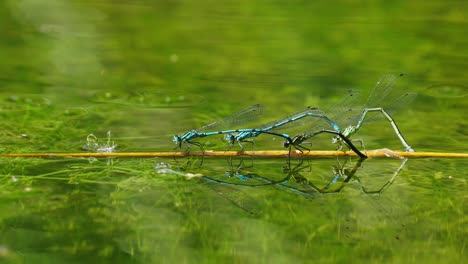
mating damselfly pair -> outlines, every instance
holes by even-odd
[[[376,112],[382,117],[388,120],[397,136],[408,153],[414,151],[407,143],[391,115],[401,107],[410,103],[415,97],[417,93],[405,93],[392,98],[389,94],[400,76],[389,74],[382,77],[371,92],[363,106],[357,105],[358,93],[354,91],[348,90],[346,96],[337,104],[325,111],[315,107],[310,107],[274,121],[254,127],[237,128],[249,121],[255,120],[263,114],[263,105],[255,104],[218,121],[214,122],[195,130],[191,130],[181,135],[174,135],[173,140],[181,150],[184,143],[187,147],[186,151],[190,151],[192,145],[197,145],[203,152],[203,146],[196,139],[222,134],[229,143],[229,150],[237,143],[243,152],[245,142],[253,143],[253,138],[263,134],[273,135],[284,139],[283,148],[294,148],[300,151],[311,150],[306,145],[311,138],[322,133],[333,134],[332,142],[338,144],[338,150],[344,144],[361,157],[366,157],[352,142],[351,138],[365,123],[376,119],[376,117],[366,118],[368,112]],[[303,132],[293,136],[281,132],[282,128],[292,126],[297,123],[303,123],[306,118],[315,120],[307,123],[307,129]],[[355,140],[361,143],[361,150],[364,146],[362,140]]]

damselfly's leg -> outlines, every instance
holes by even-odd
[[[310,152],[312,147],[312,143],[310,142],[303,142],[300,144],[294,145],[294,147],[302,153],[304,152],[304,149],[308,153]],[[305,147],[302,145],[310,145],[310,148]]]
[[[351,142],[359,142],[361,151],[363,150],[366,151],[365,144],[364,146],[364,141],[361,139],[350,139]],[[342,147],[342,141],[340,141],[339,149],[336,150],[340,150]]]
[[[308,138],[313,137],[319,134],[323,133],[327,133],[337,135],[343,141],[344,141],[347,146],[360,157],[363,158],[367,158],[367,156],[365,155],[356,148],[348,138],[341,133],[333,130],[322,129],[307,136]]]
[[[356,127],[358,130],[362,125],[364,120],[368,112],[379,112],[387,118],[395,132],[395,133],[400,140],[404,147],[406,152],[414,152],[414,151],[408,144],[401,133],[396,123],[390,115],[382,108],[366,108],[363,113]]]
[[[238,144],[241,148],[240,152],[243,152],[244,151],[244,147],[242,143],[250,143],[252,147],[252,151],[254,151],[254,140],[241,140],[237,141]]]

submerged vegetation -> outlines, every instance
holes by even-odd
[[[464,3],[401,1],[366,4],[292,1],[288,4],[268,1],[160,1],[156,3],[145,1],[25,1],[0,1],[0,57],[0,149],[1,153],[165,151],[174,150],[173,135],[208,123],[245,106],[260,103],[265,106],[264,122],[310,106],[326,109],[341,99],[345,90],[356,89],[367,95],[379,77],[387,73],[406,73],[401,88],[419,93],[411,108],[394,116],[408,143],[417,151],[466,152],[467,133],[466,50],[468,43]],[[2,158],[0,164],[0,263],[75,263],[190,262],[213,263],[367,262],[390,263],[461,263],[466,257],[466,159],[376,159],[322,158],[230,159],[186,157],[182,158]],[[380,148],[401,149],[401,145],[387,121],[362,126],[359,132],[368,149]],[[270,136],[258,136],[254,148],[281,147],[282,141]],[[206,150],[225,150],[227,145],[221,136],[203,141]],[[312,143],[315,149],[330,149],[332,137],[324,135]]]

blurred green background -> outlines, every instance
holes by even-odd
[[[111,131],[118,151],[169,151],[173,149],[172,135],[209,123],[251,104],[261,103],[266,106],[265,120],[275,119],[309,106],[330,107],[349,89],[358,89],[365,98],[380,77],[388,73],[406,73],[394,89],[418,92],[418,96],[409,109],[395,115],[398,125],[415,151],[466,152],[468,136],[467,108],[468,80],[466,75],[468,36],[466,1],[258,1],[122,0],[118,1],[6,0],[0,2],[0,118],[0,151],[5,152],[79,152],[91,132],[105,143],[107,131]],[[162,161],[176,167],[180,160],[62,160],[1,158],[0,260],[15,263],[81,263],[86,260],[99,263],[216,262],[234,263],[347,262],[411,263],[423,261],[461,263],[466,257],[466,160],[410,160],[389,188],[377,197],[358,190],[363,183],[355,181],[338,195],[308,199],[273,188],[247,188],[186,179],[177,174],[159,175],[152,166]],[[387,122],[363,128],[360,134],[368,148],[402,149]],[[188,172],[223,179],[230,166],[226,161],[211,160],[200,167],[187,167]],[[307,172],[310,181],[330,182],[336,173],[331,171],[337,160],[313,160],[313,172]],[[390,165],[369,159],[356,176],[391,175],[401,160],[389,160]],[[254,167],[255,173],[268,176],[283,175],[286,162],[257,160]],[[281,145],[262,137],[263,147],[277,149]],[[213,146],[226,147],[220,140]]]

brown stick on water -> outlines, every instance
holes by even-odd
[[[137,157],[173,157],[194,156],[217,157],[242,156],[273,157],[284,157],[289,155],[289,151],[283,150],[267,150],[263,151],[245,151],[241,152],[235,151],[216,151],[194,152],[187,153],[185,152],[132,152],[110,153],[4,153],[0,154],[0,157],[33,157],[42,158],[65,157],[124,157],[128,158]],[[394,156],[395,157],[420,158],[468,158],[468,153],[454,153],[432,152],[409,152],[382,150],[371,150],[362,152],[370,158]],[[318,157],[349,156],[357,156],[357,154],[352,151],[313,151],[300,153],[299,151],[291,151],[291,156]]]

